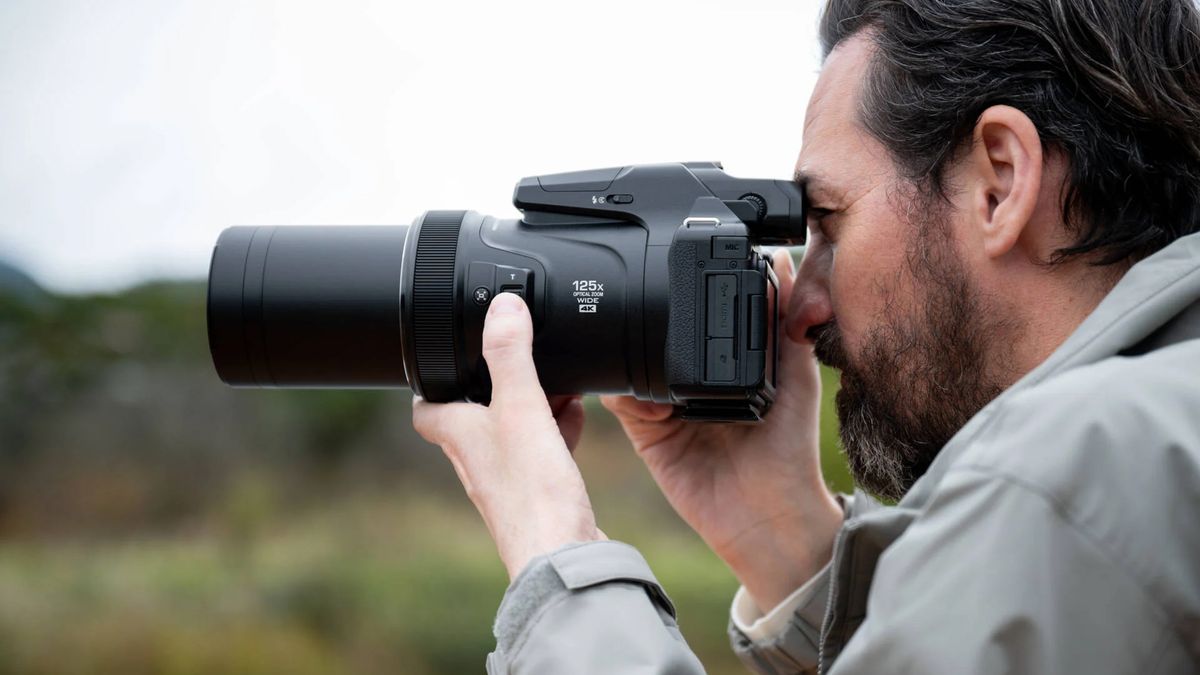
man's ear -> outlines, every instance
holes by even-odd
[[[968,160],[977,180],[971,181],[970,209],[974,219],[979,226],[979,233],[986,255],[991,258],[1003,256],[1017,245],[1034,215],[1041,189],[1043,169],[1043,152],[1039,134],[1033,122],[1021,111],[1010,106],[998,105],[985,110],[976,124],[972,149]]]

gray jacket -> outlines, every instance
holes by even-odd
[[[1046,361],[989,404],[959,432],[900,503],[888,508],[861,494],[846,500],[846,519],[811,601],[798,607],[784,633],[755,644],[730,624],[732,648],[758,673],[989,672],[1046,673],[1167,673],[1200,671],[1200,235],[1190,235],[1133,267],[1081,326]],[[617,541],[570,545],[533,561],[506,591],[496,622],[497,650],[488,657],[488,673],[589,673],[693,674],[704,670],[679,633],[673,607],[638,551]]]

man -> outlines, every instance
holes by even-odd
[[[822,18],[823,69],[809,105],[797,171],[811,198],[810,243],[797,273],[785,255],[775,258],[787,311],[778,401],[766,422],[755,426],[708,426],[670,418],[670,407],[618,397],[604,398],[673,506],[742,581],[729,626],[733,646],[748,666],[761,673],[826,672],[1189,672],[1200,667],[1200,21],[1191,0],[832,0]],[[424,436],[442,445],[489,528],[513,580],[499,611],[491,673],[702,673],[678,631],[673,608],[639,553],[600,532],[570,452],[583,420],[577,399],[546,401],[531,363],[531,322],[521,301],[501,295],[492,303],[483,345],[495,387],[492,406],[417,403],[413,421]],[[812,354],[843,372],[837,405],[846,453],[859,486],[899,503],[885,507],[863,492],[838,498],[825,488],[817,461],[818,376]]]

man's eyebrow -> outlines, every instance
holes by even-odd
[[[815,191],[822,192],[827,192],[828,188],[826,183],[819,174],[797,170],[793,176],[793,182],[808,193]]]

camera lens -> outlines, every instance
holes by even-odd
[[[227,228],[221,235],[214,250],[210,269],[208,303],[208,328],[211,353],[220,378],[230,385],[261,387],[408,387],[403,358],[400,304],[402,267],[409,226],[368,226],[240,227]]]
[[[583,230],[542,224],[535,232],[515,220],[500,220],[468,211],[428,211],[410,226],[232,227],[220,235],[211,263],[208,310],[210,349],[219,375],[227,384],[255,387],[409,387],[429,401],[490,400],[490,377],[481,353],[482,327],[489,303],[501,292],[518,293],[529,304],[538,335],[534,353],[543,385],[549,393],[647,391],[642,331],[627,317],[641,318],[642,258],[646,249],[645,231],[615,222]],[[657,311],[646,313],[649,319],[665,317],[665,297],[654,296]],[[638,291],[626,305],[628,284]],[[561,290],[550,293],[551,278]]]

